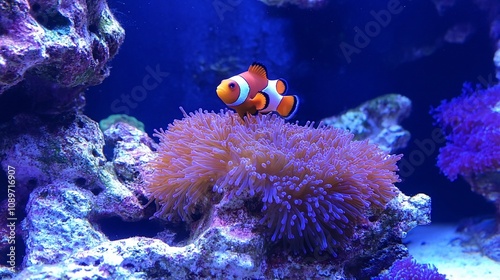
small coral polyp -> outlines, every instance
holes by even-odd
[[[157,157],[149,163],[154,172],[147,175],[147,188],[150,194],[162,206],[155,216],[175,220],[191,221],[193,214],[200,209],[207,209],[210,192],[219,192],[229,199],[258,197],[263,203],[261,223],[267,226],[269,237],[273,243],[282,240],[295,251],[329,251],[333,255],[350,240],[356,224],[366,221],[366,212],[380,210],[398,193],[394,183],[398,181],[396,162],[401,156],[389,155],[366,141],[352,141],[353,135],[345,131],[332,128],[315,128],[309,123],[304,126],[287,123],[281,118],[274,115],[250,116],[243,121],[238,115],[230,111],[211,113],[199,110],[170,125],[166,131],[160,130],[155,134],[160,140]]]

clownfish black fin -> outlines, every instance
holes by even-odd
[[[254,98],[251,100],[254,102],[256,109],[257,110],[259,111],[264,109],[268,107],[270,100],[268,95],[262,92],[258,92]]]
[[[248,70],[248,72],[255,74],[264,78],[267,79],[267,71],[266,67],[262,64],[257,62],[255,62],[251,64]]]
[[[281,95],[285,95],[288,89],[288,82],[287,84],[286,80],[280,78],[280,79],[277,80],[276,85],[276,89],[277,93]]]

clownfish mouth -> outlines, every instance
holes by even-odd
[[[229,90],[227,85],[223,83],[217,87],[216,92],[219,98],[226,104],[230,104],[236,101],[237,97],[236,95],[235,97],[235,93]]]
[[[228,97],[228,95],[226,91],[221,87],[223,86],[218,86],[216,90],[218,97],[223,101],[225,102],[223,103],[227,103],[226,100]]]
[[[221,85],[219,85],[216,89],[217,94],[219,97],[223,94],[223,90]]]

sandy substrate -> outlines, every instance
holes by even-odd
[[[420,226],[409,232],[407,238],[403,241],[408,247],[411,255],[420,263],[429,263],[435,265],[440,273],[447,275],[447,279],[474,280],[500,280],[500,263],[481,255],[480,252],[474,251],[469,248],[465,248],[460,245],[460,234],[455,232],[456,225],[441,225],[437,224],[428,226]]]

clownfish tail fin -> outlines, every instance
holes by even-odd
[[[277,93],[281,95],[285,95],[288,89],[288,84],[285,79],[281,79],[281,78],[277,80],[276,85],[276,89]]]
[[[277,108],[277,112],[283,117],[287,119],[289,119],[293,117],[297,110],[299,103],[299,98],[295,95],[291,96],[284,96]]]

